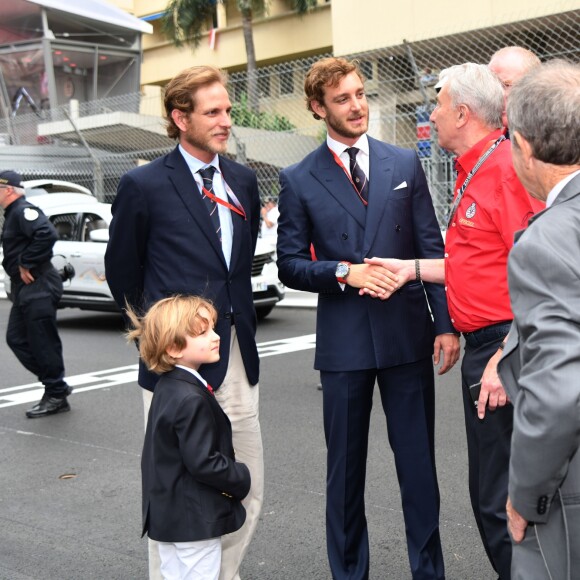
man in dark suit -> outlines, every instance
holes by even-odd
[[[411,569],[414,578],[444,578],[444,567],[439,535],[439,495],[434,458],[434,383],[432,355],[437,363],[444,354],[440,374],[450,369],[458,358],[459,344],[448,315],[443,287],[417,282],[397,290],[396,283],[382,267],[362,263],[365,257],[392,255],[411,259],[418,256],[443,257],[443,244],[426,181],[417,154],[368,138],[368,109],[362,77],[356,64],[339,58],[328,58],[315,63],[306,76],[305,89],[308,107],[317,119],[324,119],[328,133],[327,141],[300,163],[283,171],[280,177],[282,189],[279,200],[278,261],[280,280],[291,288],[319,293],[315,366],[322,374],[324,423],[327,446],[327,548],[333,578],[363,579],[369,576],[368,537],[364,506],[364,495],[369,423],[374,384],[378,381],[400,485]],[[377,293],[395,291],[390,300],[382,301],[360,293],[360,288],[369,288]],[[311,243],[317,259],[311,257]]]
[[[534,69],[518,82],[508,100],[508,119],[512,134],[512,157],[518,177],[533,197],[546,202],[547,209],[532,218],[527,229],[516,234],[517,240],[509,255],[508,278],[514,318],[499,367],[500,376],[514,407],[513,431],[509,467],[508,523],[513,543],[512,580],[572,579],[580,575],[580,380],[580,287],[578,281],[580,273],[580,144],[578,137],[580,130],[580,66],[562,61],[553,61]]]
[[[143,312],[158,299],[175,294],[199,294],[211,300],[219,313],[216,331],[221,337],[220,362],[201,366],[200,373],[216,390],[216,397],[232,423],[234,445],[238,459],[249,466],[253,487],[244,502],[248,518],[242,529],[223,538],[222,579],[239,579],[239,567],[257,524],[263,497],[263,455],[258,408],[259,361],[255,341],[256,321],[251,289],[251,266],[259,228],[260,204],[256,176],[251,170],[224,157],[231,126],[231,106],[222,72],[212,67],[200,66],[184,70],[171,80],[166,88],[164,101],[168,135],[180,142],[172,152],[122,176],[114,203],[109,243],[105,259],[107,281],[118,304],[123,308],[127,302],[137,311]],[[144,389],[146,413],[157,378],[140,364],[139,383]]]

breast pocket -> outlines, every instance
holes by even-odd
[[[405,185],[405,186],[392,190],[390,194],[389,199],[399,199],[408,198],[409,196],[409,187]]]

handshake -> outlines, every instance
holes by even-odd
[[[383,300],[390,298],[393,293],[410,281],[424,281],[438,283],[444,283],[445,272],[443,259],[413,259],[405,260],[390,258],[365,258],[364,263],[351,265],[347,281],[350,286],[358,288],[360,295],[366,295]]]

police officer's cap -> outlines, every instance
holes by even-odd
[[[14,171],[10,170],[0,171],[0,185],[4,185],[9,186],[21,188],[23,179],[21,175]]]

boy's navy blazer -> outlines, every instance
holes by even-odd
[[[281,281],[291,288],[318,293],[317,336],[315,368],[328,371],[346,371],[389,367],[414,362],[433,355],[434,335],[455,331],[449,318],[444,286],[411,281],[384,301],[366,296],[360,297],[357,289],[347,286],[342,292],[335,277],[336,262],[343,260],[357,265],[372,257],[408,259],[419,258],[443,258],[444,249],[441,231],[437,222],[426,180],[416,153],[369,138],[370,157],[369,202],[366,210],[343,171],[336,163],[326,142],[301,162],[282,171],[280,178],[282,189],[279,201],[280,215],[278,229],[278,267]],[[311,262],[310,246],[312,242],[318,261]]]
[[[217,537],[236,531],[245,522],[245,509],[240,502],[250,490],[250,473],[245,465],[235,461],[230,421],[211,392],[190,371],[176,368],[162,376],[157,384],[151,406],[142,455],[142,478],[143,532],[156,541],[173,542],[195,541]]]
[[[105,260],[107,281],[117,303],[123,308],[126,300],[139,310],[145,310],[157,300],[179,293],[203,295],[213,302],[219,314],[216,332],[221,336],[220,361],[200,368],[201,375],[217,389],[224,380],[229,361],[231,327],[233,318],[245,368],[250,384],[257,384],[259,376],[259,361],[255,340],[256,322],[251,283],[251,267],[259,229],[260,203],[256,175],[252,170],[224,157],[219,157],[220,168],[227,183],[245,209],[246,219],[233,212],[233,247],[229,270],[219,240],[198,187],[179,149],[175,148],[172,152],[125,174],[120,181],[112,209],[113,217]],[[140,364],[139,385],[153,391],[157,377]]]

